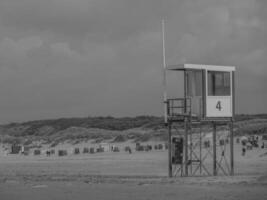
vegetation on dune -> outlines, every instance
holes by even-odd
[[[235,121],[242,121],[256,119],[267,119],[267,114],[256,114],[252,115],[248,114],[240,114],[235,116]]]
[[[64,118],[52,120],[46,120],[32,121],[19,124],[8,124],[3,127],[19,127],[17,126],[29,127],[24,131],[28,135],[35,135],[36,131],[45,126],[49,127],[53,127],[57,131],[64,130],[70,127],[96,128],[108,130],[120,130],[120,131],[134,128],[155,123],[158,125],[163,123],[163,118],[159,117],[149,116],[139,116],[131,118],[130,117],[116,118],[109,116],[105,117],[98,117],[76,118]]]
[[[143,127],[148,129],[152,128],[157,129],[164,126],[163,117],[145,116],[130,117],[116,118],[108,116],[106,117],[97,117],[75,118],[64,118],[52,120],[42,120],[32,121],[21,123],[13,123],[0,126],[0,140],[5,143],[26,143],[31,143],[31,141],[42,140],[46,142],[46,143],[50,143],[54,146],[61,142],[74,140],[77,141],[83,141],[87,140],[92,139],[99,141],[106,139],[111,139],[125,133],[120,133],[126,130]],[[126,133],[127,138],[122,137],[120,138],[118,137],[117,140],[126,140],[130,138]]]
[[[97,117],[75,118],[64,118],[52,120],[44,120],[32,121],[21,123],[13,123],[0,126],[0,142],[7,143],[22,143],[26,145],[31,145],[33,141],[43,141],[43,142],[54,146],[61,142],[70,141],[75,143],[92,139],[98,142],[106,139],[113,140],[113,142],[122,142],[131,139],[134,141],[147,141],[153,138],[155,138],[166,141],[167,139],[166,129],[163,121],[163,117],[147,116],[128,117],[118,118],[108,116],[106,117]],[[258,115],[237,115],[235,118],[236,122],[235,125],[235,135],[262,134],[267,133],[267,114],[260,114]],[[205,126],[205,130],[210,130],[209,126]],[[175,128],[179,129],[182,128],[178,126]],[[223,129],[226,127],[222,127],[219,129]]]
[[[123,142],[127,141],[128,137],[127,139],[127,136],[123,135],[119,134],[121,135],[116,136],[113,140],[112,142]]]

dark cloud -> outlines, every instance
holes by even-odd
[[[0,5],[0,73],[1,94],[0,105],[1,111],[0,122],[64,116],[91,115],[115,115],[120,116],[127,115],[150,114],[162,115],[161,78],[162,57],[161,48],[161,19],[166,18],[166,32],[167,64],[173,64],[186,62],[193,63],[237,66],[237,112],[267,112],[265,104],[266,100],[267,70],[266,66],[267,58],[267,28],[266,1],[260,0],[189,0],[183,1],[169,0],[38,0],[1,0]],[[175,86],[174,91],[178,91],[180,87]],[[258,102],[252,107],[251,102]]]
[[[153,26],[151,22],[154,24],[163,17],[168,9],[164,9],[162,0],[138,0],[134,1],[116,0],[48,0],[44,1],[40,0],[12,0],[12,4],[9,0],[0,1],[0,15],[2,19],[2,23],[7,26],[14,26],[23,29],[32,29],[40,31],[49,31],[65,35],[72,35],[81,36],[88,35],[91,39],[109,42],[113,39],[120,40],[145,29]]]

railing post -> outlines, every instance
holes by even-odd
[[[170,109],[169,100],[167,100],[165,101],[167,113],[168,114],[164,117],[166,117],[165,122],[167,125],[168,121],[168,116],[170,116]]]
[[[187,101],[185,97],[183,103],[184,101],[184,113],[187,113]]]

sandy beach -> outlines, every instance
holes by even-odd
[[[92,154],[69,155],[64,157],[59,157],[55,155],[48,157],[44,155],[37,156],[31,155],[27,156],[19,155],[0,155],[0,189],[1,199],[5,200],[18,199],[123,199],[186,199],[218,199],[267,199],[267,162],[266,149],[256,148],[247,152],[245,156],[241,156],[241,145],[236,144],[235,149],[235,176],[201,177],[182,177],[167,178],[167,151],[135,152],[131,154],[124,152],[108,152]]]

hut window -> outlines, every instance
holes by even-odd
[[[188,71],[186,72],[187,80],[187,96],[192,96],[190,97],[197,96],[202,96],[202,72],[200,71]]]
[[[212,71],[208,71],[208,95],[211,96],[230,96],[230,72],[222,72]]]

